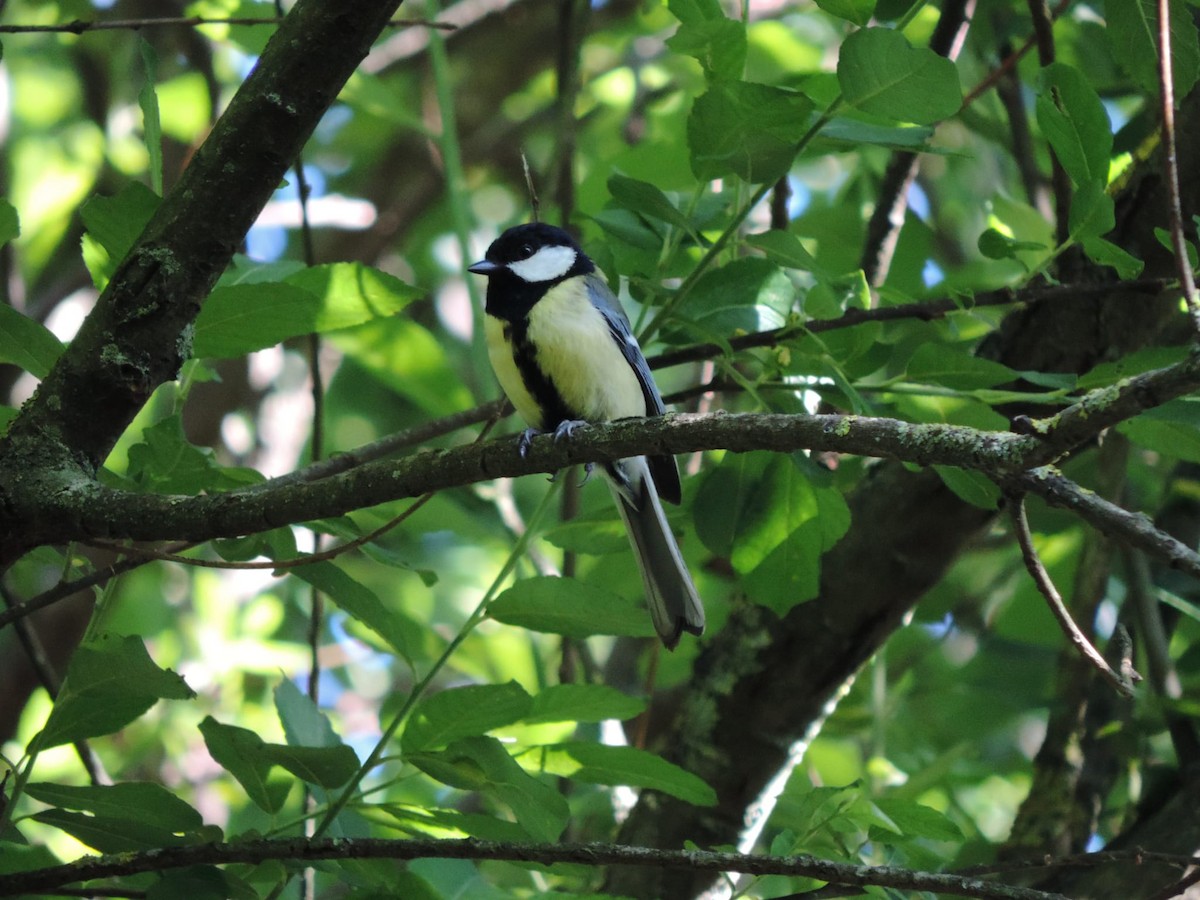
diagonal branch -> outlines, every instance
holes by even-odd
[[[1076,624],[1039,557],[1033,542],[1026,515],[1023,496],[1009,497],[1009,508],[1015,535],[1020,546],[1025,565],[1063,631],[1079,652],[1121,694],[1128,697],[1133,695],[1132,681],[1141,680],[1141,676],[1130,669],[1128,675],[1114,671]]]

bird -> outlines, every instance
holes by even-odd
[[[535,221],[510,227],[491,243],[483,259],[467,267],[469,272],[488,277],[484,321],[488,356],[501,387],[528,427],[519,444],[523,456],[534,433],[553,432],[557,440],[567,438],[581,424],[663,415],[666,407],[620,302],[576,240],[564,229]],[[641,574],[654,627],[663,644],[673,651],[684,632],[703,634],[706,618],[702,603],[665,514],[661,501],[681,502],[681,481],[673,455],[634,456],[605,464],[602,469],[627,532]]]

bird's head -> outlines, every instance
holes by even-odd
[[[548,285],[571,276],[585,274],[594,271],[594,266],[575,240],[563,229],[543,223],[527,223],[509,228],[489,246],[484,259],[469,266],[468,271],[491,278],[515,279],[528,285]]]

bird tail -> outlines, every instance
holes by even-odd
[[[648,604],[656,631],[667,649],[675,649],[684,630],[699,636],[706,628],[703,606],[669,525],[645,457],[623,459],[614,465],[608,481],[627,531],[644,583]]]

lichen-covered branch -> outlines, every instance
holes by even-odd
[[[496,860],[543,864],[570,863],[594,866],[617,865],[767,875],[805,876],[845,886],[878,886],[992,900],[1065,900],[1062,895],[965,876],[912,870],[894,866],[868,866],[831,861],[812,856],[776,857],[700,851],[668,851],[608,844],[579,844],[523,845],[471,839],[465,840],[303,839],[297,838],[197,845],[82,859],[66,865],[0,876],[0,896],[46,892],[83,881],[206,864],[255,863],[271,860],[383,859],[406,860],[429,858]]]

